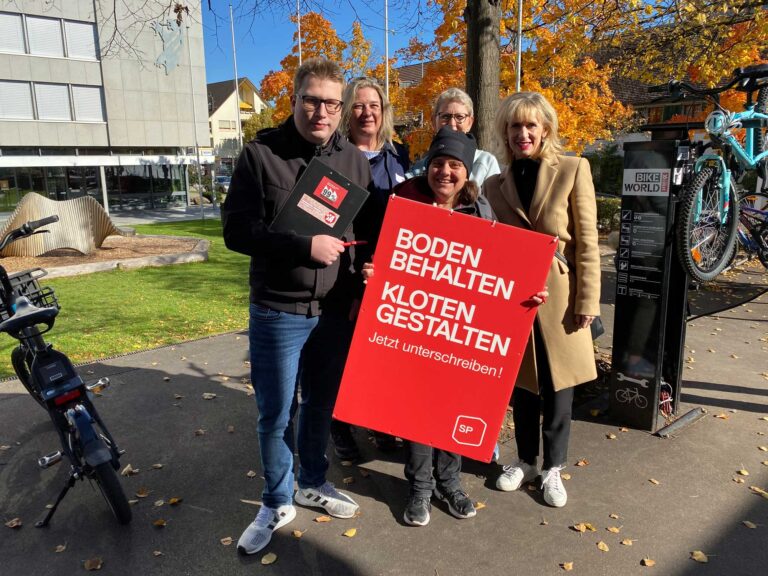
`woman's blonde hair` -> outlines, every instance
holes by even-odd
[[[563,153],[563,148],[558,135],[559,125],[556,111],[547,99],[538,92],[521,92],[509,96],[502,101],[496,116],[495,125],[498,138],[502,141],[507,164],[511,164],[514,158],[508,141],[507,132],[508,125],[513,122],[522,122],[535,118],[541,121],[543,129],[540,149],[534,159],[552,160],[557,155]]]
[[[375,79],[368,77],[363,77],[355,79],[348,84],[344,92],[341,125],[341,130],[351,142],[350,123],[355,99],[359,90],[366,88],[370,88],[375,90],[380,98],[382,118],[381,125],[377,134],[377,149],[381,150],[386,142],[391,144],[394,133],[394,123],[391,105],[382,87]]]

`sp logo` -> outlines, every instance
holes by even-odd
[[[329,211],[325,214],[324,219],[325,222],[330,225],[334,224],[338,218],[337,214]]]
[[[469,446],[481,446],[486,431],[487,425],[481,418],[463,415],[459,415],[456,420],[452,436],[453,439],[456,443]]]

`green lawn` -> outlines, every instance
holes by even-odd
[[[49,280],[43,279],[43,283],[54,288],[59,299],[61,310],[53,330],[46,335],[47,340],[78,363],[246,328],[248,295],[248,257],[228,251],[222,241],[220,220],[205,220],[135,226],[137,233],[200,237],[210,240],[209,261],[204,262],[125,271],[120,270]],[[0,377],[11,376],[10,352],[16,341],[3,334],[0,349]]]

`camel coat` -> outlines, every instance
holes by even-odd
[[[517,192],[513,174],[509,167],[484,182],[483,191],[500,222],[559,237],[558,249],[569,264],[553,258],[547,280],[549,298],[537,309],[542,338],[546,349],[555,391],[565,389],[595,379],[597,374],[590,328],[578,329],[573,318],[576,314],[600,316],[600,262],[597,231],[595,194],[588,160],[577,157],[558,156],[555,160],[541,162],[529,212],[526,214]],[[532,331],[523,359],[516,385],[538,394],[538,381]]]

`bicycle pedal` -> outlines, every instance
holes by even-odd
[[[87,385],[86,388],[89,391],[96,394],[100,393],[104,390],[110,386],[110,380],[106,377],[102,377],[97,382]]]
[[[46,469],[58,463],[62,460],[62,455],[61,451],[57,451],[42,457],[38,459],[38,466],[43,469]]]

